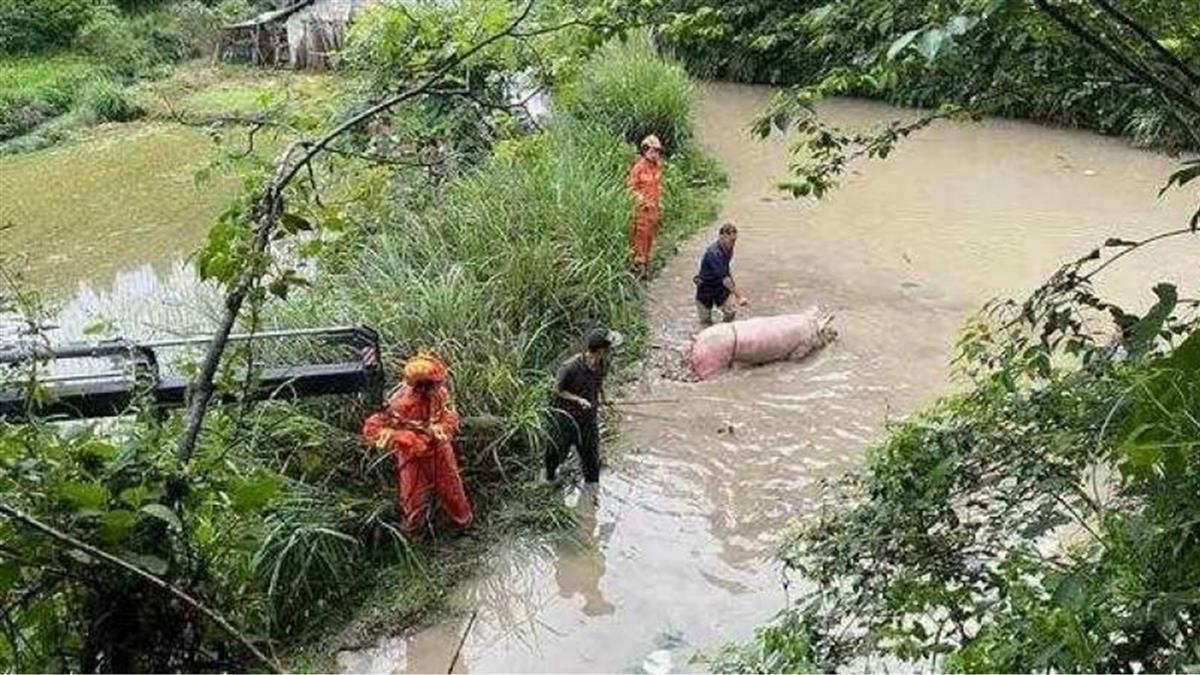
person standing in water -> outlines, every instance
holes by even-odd
[[[593,485],[599,482],[600,468],[598,410],[603,398],[603,384],[607,373],[609,357],[616,335],[599,327],[588,334],[584,351],[569,358],[558,370],[551,408],[553,443],[546,449],[545,459],[546,479],[553,482],[557,477],[557,470],[572,446],[576,447],[586,484]]]
[[[717,240],[707,248],[701,260],[698,274],[694,279],[697,288],[696,295],[696,306],[700,323],[706,326],[712,324],[712,312],[714,308],[720,308],[724,322],[731,322],[736,318],[735,299],[738,306],[748,306],[748,300],[738,292],[738,288],[732,276],[731,265],[738,232],[736,225],[727,222],[721,226]]]
[[[633,273],[640,279],[645,279],[653,246],[661,216],[660,204],[662,192],[662,145],[658,137],[652,134],[645,137],[640,144],[640,156],[631,167],[628,180],[628,186],[634,198],[634,211],[631,229],[631,245],[633,253]]]

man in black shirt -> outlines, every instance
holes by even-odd
[[[572,445],[576,447],[586,483],[593,484],[598,483],[600,470],[598,416],[598,410],[603,394],[602,390],[613,340],[607,330],[597,329],[588,334],[585,350],[565,361],[558,370],[551,412],[554,442],[547,450],[545,456],[546,478],[551,481],[555,480],[558,467],[565,458]]]

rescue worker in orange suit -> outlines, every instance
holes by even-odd
[[[649,135],[640,142],[640,156],[631,167],[628,180],[628,186],[634,198],[634,211],[631,232],[631,243],[633,251],[633,272],[639,278],[645,277],[661,215],[660,207],[663,165],[662,158],[662,145],[656,135]]]
[[[389,398],[386,408],[369,416],[364,423],[362,433],[366,442],[380,449],[391,448],[395,458],[398,490],[397,495],[405,532],[412,533],[420,529],[429,507],[429,500],[435,492],[447,517],[454,525],[465,528],[473,521],[473,514],[461,480],[452,442],[458,430],[459,420],[446,382],[448,375],[446,366],[434,356],[420,355],[408,361],[404,369],[404,383]]]

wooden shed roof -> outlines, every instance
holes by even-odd
[[[285,20],[294,13],[312,4],[315,0],[297,0],[297,1],[285,7],[264,12],[250,19],[234,24],[226,26],[226,29],[239,29],[265,25],[271,23]]]

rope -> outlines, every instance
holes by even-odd
[[[725,325],[728,325],[733,334],[733,350],[731,356],[731,363],[736,360],[739,343],[738,334],[735,322],[730,322]]]

